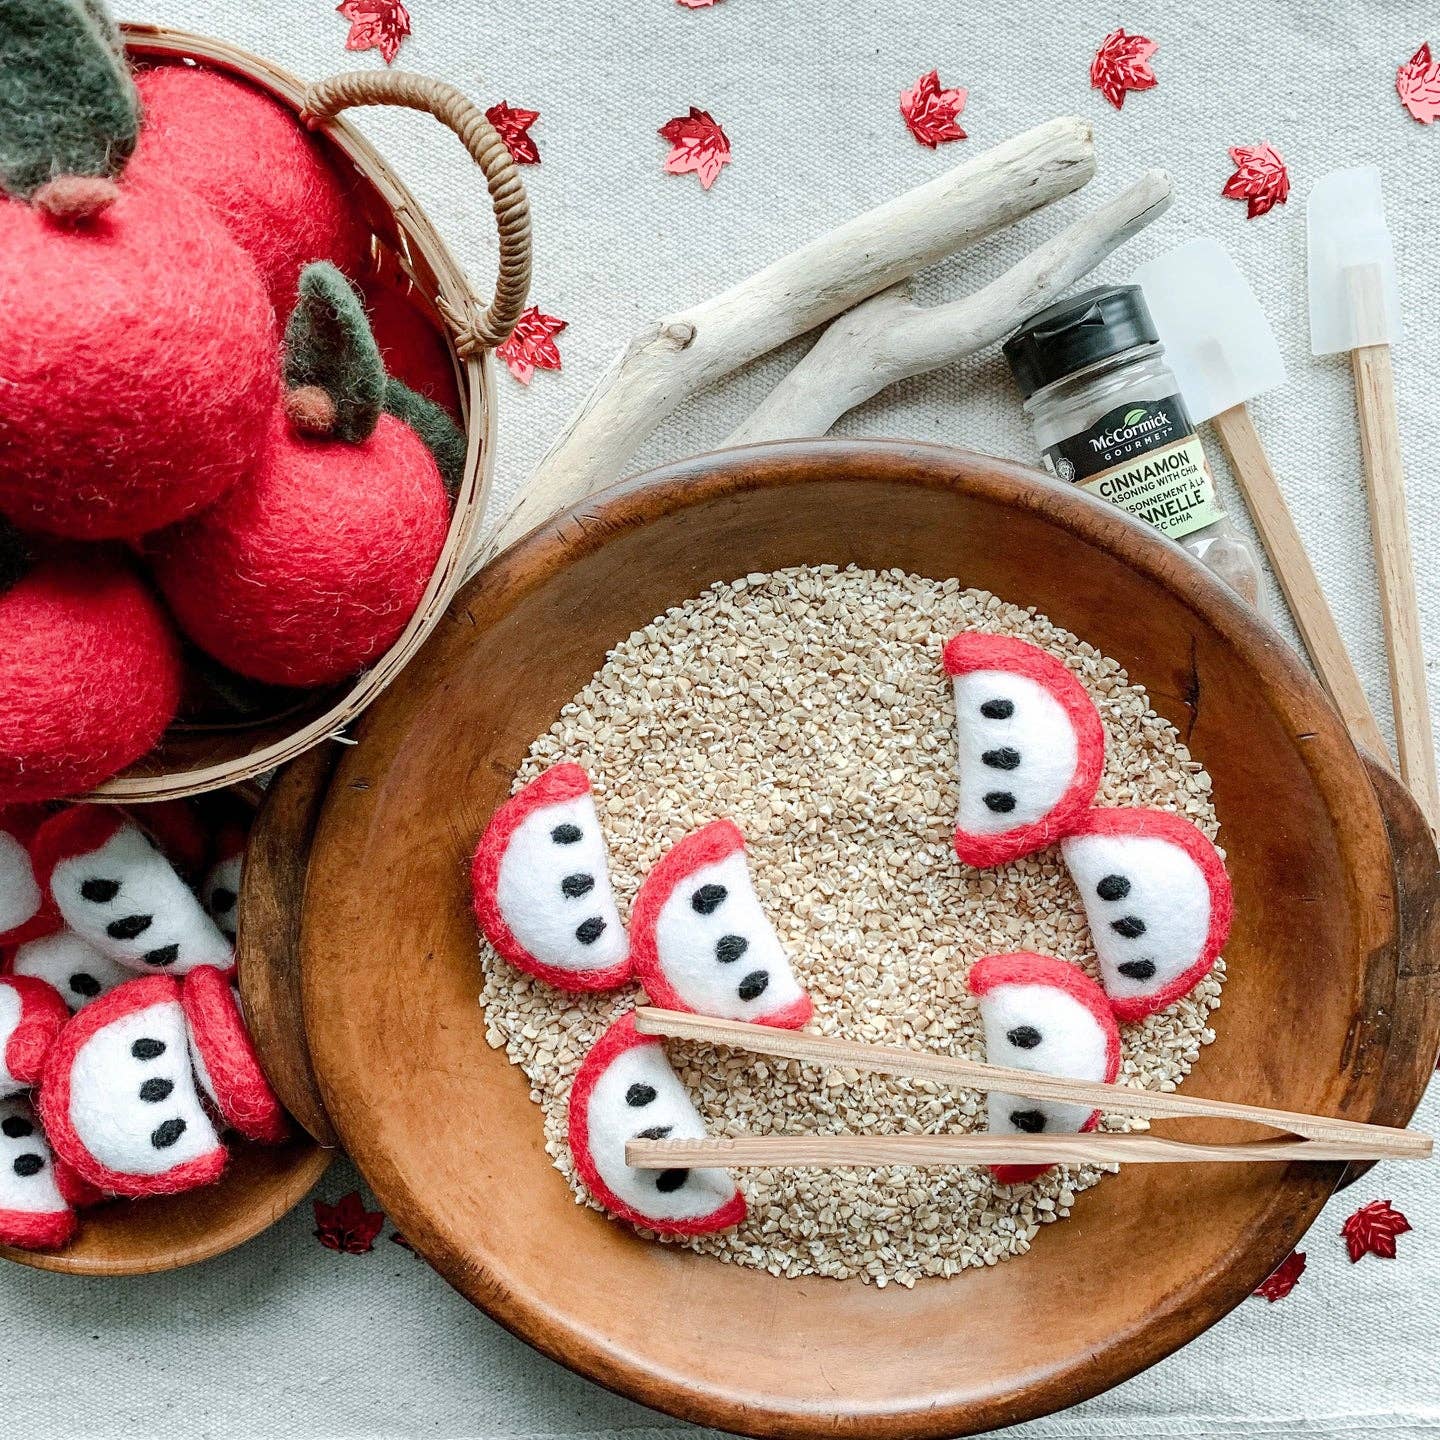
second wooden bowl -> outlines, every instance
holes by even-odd
[[[766,1437],[941,1437],[1016,1423],[1082,1400],[1156,1362],[1237,1305],[1289,1253],[1337,1182],[1339,1165],[1133,1166],[1080,1196],[1070,1220],[1043,1229],[1027,1256],[908,1290],[818,1279],[786,1280],[652,1243],[577,1203],[547,1157],[525,1077],[485,1042],[466,859],[530,744],[624,635],[719,578],[805,563],[848,563],[958,579],[1042,611],[1123,664],[1209,769],[1238,902],[1224,1003],[1189,1086],[1206,1095],[1396,1124],[1409,1118],[1433,1064],[1440,1014],[1434,848],[1409,797],[1362,761],[1322,693],[1275,634],[1181,551],[1111,508],[1018,466],[936,446],[830,443],[771,445],[698,458],[614,488],[529,535],[462,590],[423,653],[365,718],[331,783],[309,863],[301,941],[305,1022],[326,1108],[343,1143],[402,1232],[465,1296],[548,1354],[611,1388],[695,1422]],[[1182,1133],[1237,1139],[1233,1125]]]

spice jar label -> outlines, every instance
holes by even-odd
[[[1053,474],[1115,504],[1175,540],[1221,520],[1224,513],[1216,498],[1214,484],[1201,443],[1179,394],[1154,401],[1134,401],[1112,409],[1089,428],[1046,449],[1042,461]]]

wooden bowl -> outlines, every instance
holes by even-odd
[[[326,117],[317,134],[371,232],[370,273],[352,278],[395,289],[410,301],[416,327],[430,327],[452,359],[455,402],[468,435],[467,457],[443,551],[414,615],[389,650],[348,683],[310,691],[286,692],[275,713],[248,719],[180,720],[171,726],[157,748],[93,791],[95,798],[129,803],[198,794],[259,776],[334,735],[379,695],[423,643],[470,566],[493,471],[495,438],[493,346],[505,337],[522,308],[530,269],[530,232],[525,195],[508,152],[480,111],[447,87],[396,71],[365,72],[310,86],[279,67],[226,43],[155,24],[126,24],[122,29],[129,58],[143,64],[197,64],[222,71],[259,89],[299,115],[305,109]],[[390,104],[427,110],[453,129],[458,122],[487,181],[501,237],[496,299],[485,314],[465,274],[400,178],[357,129],[337,113],[351,105]]]
[[[129,1276],[178,1269],[228,1252],[263,1232],[293,1208],[314,1188],[334,1157],[301,1127],[292,1139],[280,1146],[263,1146],[228,1138],[232,1159],[219,1184],[177,1195],[108,1203],[81,1212],[79,1235],[60,1252],[46,1253],[0,1247],[0,1257],[52,1272],[90,1276]],[[257,972],[264,967],[264,954],[251,960],[246,942],[247,918],[237,916],[237,965],[241,992],[261,984]],[[247,1007],[251,1030],[272,1085],[277,1068],[273,1038],[258,1031]],[[247,787],[230,795],[208,797],[201,803],[214,810],[224,801],[252,811],[260,793]]]
[[[1275,634],[1181,551],[1117,511],[1020,466],[946,448],[896,443],[801,442],[747,448],[684,462],[613,488],[527,536],[461,591],[423,653],[365,718],[333,777],[310,857],[301,940],[304,1019],[325,1104],[339,1137],[402,1232],[465,1296],[542,1351],[602,1384],[689,1421],[763,1437],[941,1437],[1013,1424],[1087,1398],[1166,1356],[1243,1300],[1299,1240],[1342,1173],[1335,1165],[1134,1166],[1081,1195],[1069,1220],[1043,1229],[1027,1256],[911,1289],[774,1277],[643,1240],[575,1201],[543,1150],[541,1120],[522,1072],[486,1044],[467,880],[469,853],[530,744],[624,635],[717,579],[803,563],[854,563],[959,579],[1042,611],[1122,663],[1210,770],[1238,901],[1224,1005],[1189,1083],[1199,1094],[1393,1123],[1408,1119],[1428,1078],[1440,1024],[1434,849],[1408,796],[1380,776],[1383,800],[1321,691]],[[1235,1139],[1234,1125],[1191,1126],[1181,1133]]]

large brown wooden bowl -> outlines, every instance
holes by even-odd
[[[1433,1061],[1437,1026],[1435,851],[1408,796],[1360,759],[1323,695],[1278,636],[1179,550],[1114,510],[1016,465],[937,446],[798,442],[697,458],[618,486],[525,538],[462,590],[420,657],[367,714],[332,780],[310,859],[301,940],[303,1006],[315,1069],[337,1134],[402,1232],[465,1296],[544,1352],[604,1385],[692,1421],[761,1436],[948,1437],[1021,1421],[1092,1396],[1167,1355],[1242,1301],[1301,1237],[1342,1173],[1337,1165],[1133,1166],[1080,1196],[1071,1219],[1043,1230],[1027,1256],[909,1290],[819,1279],[784,1280],[647,1241],[576,1202],[543,1150],[541,1120],[522,1073],[486,1044],[467,882],[469,853],[530,744],[624,635],[719,578],[808,562],[891,567],[960,580],[1041,610],[1125,665],[1210,771],[1238,901],[1223,1008],[1188,1085],[1206,1095],[1402,1124],[1411,1115]],[[1243,1130],[1192,1126],[1184,1133],[1231,1139]]]

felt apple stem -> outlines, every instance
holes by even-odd
[[[370,328],[361,297],[337,267],[327,261],[308,265],[300,277],[297,304],[286,329],[284,373],[287,415],[297,432],[357,444],[369,438],[375,429],[384,402],[386,383],[384,364]]]
[[[0,32],[0,187],[13,196],[41,204],[60,222],[73,225],[89,222],[115,198],[113,187],[64,185],[78,177],[109,180],[120,173],[134,148],[140,125],[138,98],[127,66],[115,43],[114,25],[99,5],[81,0],[7,0]]]

